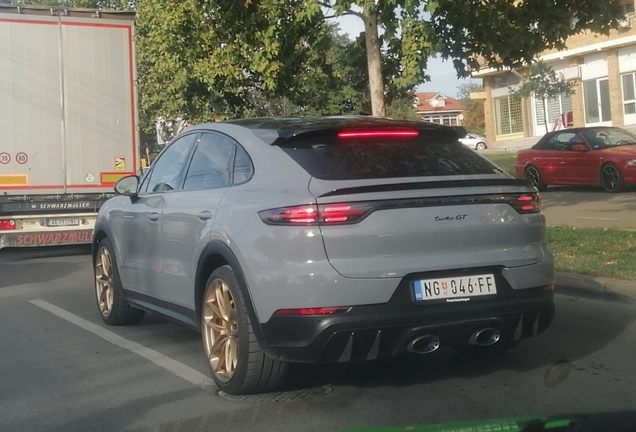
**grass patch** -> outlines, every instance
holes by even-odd
[[[514,167],[516,160],[516,153],[511,153],[507,152],[505,153],[499,153],[483,154],[483,156],[490,160],[497,165],[513,176],[516,176],[515,172]]]
[[[631,280],[636,280],[636,232],[617,229],[589,228],[560,227],[548,227],[546,231],[547,242],[555,257],[556,271],[570,272],[593,276]]]

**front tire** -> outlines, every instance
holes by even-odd
[[[247,310],[246,303],[233,270],[227,265],[215,270],[208,279],[202,302],[201,324],[204,350],[206,354],[213,378],[218,388],[228,394],[235,395],[265,392],[273,390],[282,383],[288,364],[267,357],[261,349],[255,336]]]
[[[142,320],[145,314],[144,311],[133,307],[128,303],[124,295],[115,258],[113,253],[114,249],[109,239],[105,238],[99,243],[94,262],[95,290],[98,309],[102,319],[107,325],[118,326],[131,325],[136,324]]]
[[[613,193],[624,191],[626,187],[624,181],[622,174],[619,168],[615,164],[609,163],[602,167],[601,171],[600,180],[602,186],[604,190],[608,192]]]
[[[540,192],[546,191],[547,186],[544,182],[537,168],[533,166],[526,168],[525,175],[526,180],[530,181],[533,186]]]

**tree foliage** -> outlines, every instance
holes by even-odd
[[[515,90],[511,89],[511,93],[519,97],[524,97],[533,96],[542,102],[542,106],[545,122],[546,134],[548,130],[547,110],[546,106],[548,99],[553,98],[559,95],[570,95],[574,93],[574,83],[565,81],[562,77],[557,76],[556,72],[548,65],[541,60],[532,64],[518,89]]]
[[[485,124],[484,99],[471,99],[469,94],[476,92],[482,92],[483,88],[481,84],[475,83],[466,83],[458,86],[458,99],[466,109],[465,108],[464,118],[462,122],[463,126],[470,132],[483,135],[485,131]]]

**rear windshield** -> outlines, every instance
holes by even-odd
[[[441,140],[432,140],[428,137],[406,138],[341,139],[333,137],[319,139],[299,140],[281,145],[285,152],[314,177],[326,180],[370,179],[410,177],[468,175],[501,173],[503,172],[489,161],[457,142],[445,142]]]

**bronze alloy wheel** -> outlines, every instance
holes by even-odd
[[[111,313],[113,309],[114,290],[113,265],[111,256],[107,248],[103,247],[99,251],[95,263],[96,293],[97,301],[100,312],[104,317],[108,317]]]
[[[205,350],[213,372],[222,381],[229,381],[235,373],[238,361],[238,347],[239,335],[238,322],[235,303],[227,283],[221,279],[217,278],[212,281],[206,291],[203,314],[204,322],[203,329]]]

